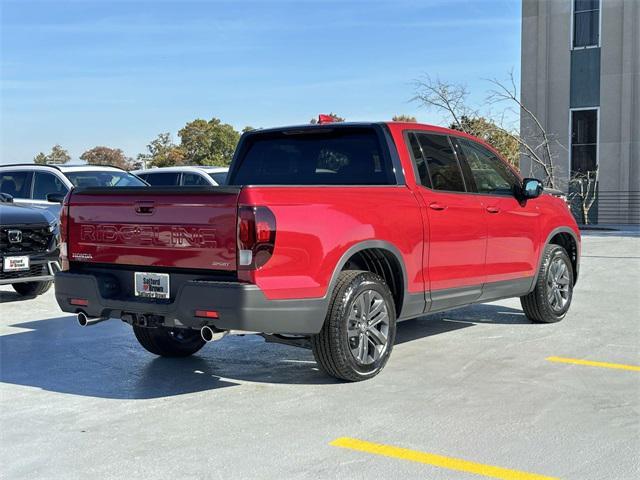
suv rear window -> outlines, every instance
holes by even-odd
[[[178,186],[180,183],[180,172],[159,172],[157,173],[140,174],[139,176],[152,186]]]
[[[335,129],[311,130],[257,134],[249,136],[245,142],[237,167],[229,180],[229,184],[242,185],[387,185],[396,183],[389,157],[383,154],[377,134],[372,128],[337,128]]]
[[[21,171],[3,171],[0,176],[0,192],[11,195],[12,197],[20,199],[28,199],[31,195],[31,185],[33,172]]]
[[[74,172],[66,172],[65,175],[76,187],[117,187],[143,186],[146,184],[135,176],[127,172],[109,171],[101,171],[83,170]]]

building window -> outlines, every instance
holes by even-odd
[[[573,0],[573,48],[595,47],[599,46],[600,28],[600,0]]]
[[[583,173],[592,172],[597,169],[598,129],[598,109],[571,110],[571,170],[575,173]]]

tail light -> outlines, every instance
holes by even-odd
[[[64,199],[60,212],[59,226],[60,242],[59,246],[60,248],[60,258],[61,270],[65,271],[69,270],[68,249],[68,219],[70,198],[71,192],[69,192]]]
[[[273,253],[275,244],[276,232],[276,223],[274,214],[267,207],[257,206],[240,206],[238,209],[238,268],[246,270],[258,269],[267,263]]]

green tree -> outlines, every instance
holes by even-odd
[[[148,167],[164,167],[185,164],[186,157],[185,153],[181,147],[173,143],[170,133],[160,133],[157,138],[151,141],[147,146],[147,153],[138,154],[137,161]]]
[[[396,115],[392,117],[392,121],[397,122],[404,122],[417,123],[417,121],[416,117],[408,115],[400,114],[401,115]]]
[[[80,159],[92,165],[109,165],[128,170],[132,168],[132,159],[126,156],[121,149],[116,149],[104,146],[97,146],[84,152],[80,157]]]
[[[42,152],[38,153],[34,158],[34,163],[39,164],[53,164],[55,165],[64,164],[70,161],[71,158],[67,151],[57,144],[52,147],[50,154],[45,154]]]
[[[450,126],[451,129],[462,131],[479,138],[483,140],[497,150],[503,157],[507,161],[517,168],[519,168],[520,146],[517,136],[518,132],[510,132],[504,129],[491,120],[484,117],[469,117],[463,114],[459,119],[459,123],[452,123]]]
[[[186,163],[196,165],[210,165],[225,166],[230,164],[236,147],[241,135],[231,125],[226,124],[215,117],[208,121],[201,119],[194,120],[186,124],[178,133],[181,140],[180,146],[185,155]]]

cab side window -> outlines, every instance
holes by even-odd
[[[470,172],[478,193],[502,195],[513,195],[515,187],[519,184],[519,180],[515,173],[500,159],[491,151],[475,142],[465,139],[458,138],[457,140],[461,152],[469,168]]]
[[[206,186],[211,184],[201,175],[193,173],[182,173],[182,186]]]
[[[23,171],[3,171],[0,175],[0,192],[3,193],[8,194],[17,199],[29,199],[31,196],[31,188],[33,172]]]
[[[33,200],[47,200],[47,194],[54,193],[65,195],[68,191],[68,189],[56,175],[45,172],[35,172],[35,176],[33,192]]]
[[[433,189],[445,191],[462,192],[466,191],[462,173],[460,166],[447,136],[434,134],[420,133],[416,134],[420,145],[422,153],[426,161],[428,171],[431,183]]]

